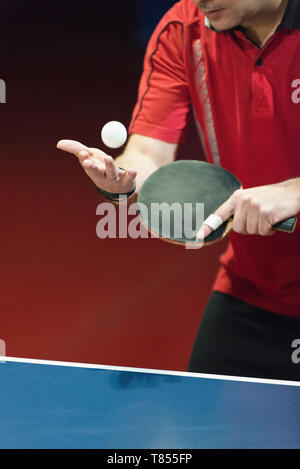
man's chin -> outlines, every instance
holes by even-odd
[[[234,28],[238,26],[238,24],[233,23],[235,22],[221,21],[211,21],[210,19],[210,24],[215,30],[220,32],[229,30]]]
[[[236,27],[240,24],[241,18],[240,18],[235,14],[228,9],[224,9],[219,11],[207,13],[207,18],[214,29],[218,31],[224,31],[229,30]]]

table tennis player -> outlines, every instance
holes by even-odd
[[[130,138],[124,152],[115,160],[97,149],[91,149],[78,142],[63,140],[58,143],[58,147],[77,156],[87,174],[106,196],[117,193],[131,196],[134,189],[138,192],[145,179],[159,167],[175,159],[178,146],[184,141],[187,123],[192,115],[195,120],[207,161],[233,172],[243,184],[243,188],[231,197],[217,213],[221,217],[233,212],[234,218],[229,246],[220,259],[221,264],[194,344],[188,371],[265,378],[300,380],[300,366],[291,361],[291,342],[300,336],[300,223],[292,234],[274,233],[271,225],[300,212],[300,0],[180,0],[168,11],[157,26],[148,44],[138,95],[129,130]],[[203,225],[204,235],[208,227]]]

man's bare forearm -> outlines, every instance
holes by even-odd
[[[116,158],[116,162],[118,166],[124,169],[128,170],[133,168],[137,170],[136,185],[136,189],[138,193],[140,189],[145,180],[149,177],[151,173],[158,169],[158,164],[154,161],[150,155],[142,153],[134,149],[126,151],[126,149],[123,154]]]
[[[138,135],[132,135],[129,140],[123,153],[114,160],[119,167],[126,169],[135,169],[137,172],[136,183],[137,193],[140,189],[145,180],[156,170],[161,166],[174,160],[176,155],[177,148],[177,144],[173,144],[150,138]]]

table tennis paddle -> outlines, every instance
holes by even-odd
[[[173,243],[180,244],[195,243],[199,242],[196,236],[199,229],[204,221],[237,190],[242,188],[241,182],[230,172],[220,167],[203,161],[187,160],[180,160],[163,166],[150,175],[144,183],[138,197],[138,207],[141,221],[153,235]],[[210,244],[224,238],[231,230],[233,217],[231,217],[204,239],[204,244]],[[290,233],[294,231],[297,221],[297,217],[292,217],[273,226],[274,230]],[[199,204],[205,210],[201,220]],[[177,208],[177,214],[169,210],[172,206]],[[189,225],[188,230],[184,225],[189,218]],[[164,226],[164,220],[169,220],[169,226]],[[156,213],[159,205],[159,215]]]

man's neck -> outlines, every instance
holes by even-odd
[[[264,12],[261,13],[247,22],[247,21],[242,25],[248,38],[255,43],[258,47],[262,48],[266,43],[270,37],[274,34],[281,22],[285,13],[289,0],[282,0],[280,6],[272,11]]]

